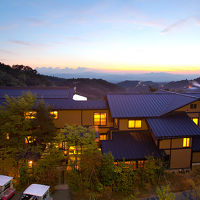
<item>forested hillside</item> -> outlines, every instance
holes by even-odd
[[[0,63],[0,87],[50,87],[64,87],[68,88],[75,87],[76,85],[77,91],[78,93],[88,97],[88,98],[93,99],[97,99],[104,98],[105,95],[110,92],[122,92],[126,90],[120,86],[116,84],[110,83],[104,80],[100,79],[90,79],[86,78],[74,79],[68,79],[60,78],[49,76],[41,75],[35,70],[28,66],[19,65],[15,65],[11,66]]]
[[[161,83],[149,81],[142,82],[138,80],[139,81],[124,81],[117,84],[111,83],[106,81],[102,79],[95,79],[83,78],[73,79],[75,78],[67,79],[50,76],[42,75],[35,70],[28,66],[19,65],[15,65],[11,66],[0,63],[0,87],[58,87],[62,87],[69,88],[76,87],[78,93],[91,99],[102,99],[107,93],[114,92],[122,92],[143,93],[154,92],[161,89],[169,90],[175,92],[191,92],[187,89],[192,86],[192,81],[189,80],[175,81],[167,83]],[[196,92],[200,91],[199,86],[192,92],[196,91]],[[193,80],[200,83],[200,78]]]

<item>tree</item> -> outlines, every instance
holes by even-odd
[[[4,148],[5,152],[13,153],[14,158],[17,159],[21,158],[25,158],[30,149],[29,150],[30,146],[28,146],[25,142],[25,138],[29,138],[27,137],[31,134],[30,132],[32,127],[32,123],[31,120],[26,119],[24,114],[29,111],[32,110],[36,100],[36,97],[30,94],[30,93],[16,98],[5,96],[5,101],[4,105],[0,107],[0,129],[2,145],[1,148]]]
[[[56,136],[56,128],[53,122],[53,117],[50,113],[51,109],[51,107],[47,105],[42,101],[41,101],[37,104],[36,109],[36,113],[35,117],[32,121],[33,130],[32,131],[32,136],[36,138],[36,143],[40,145],[42,144],[51,143],[49,142],[53,143],[54,139]]]
[[[175,200],[175,194],[171,193],[170,190],[170,186],[169,185],[165,186],[157,187],[156,192],[159,199],[160,200]]]

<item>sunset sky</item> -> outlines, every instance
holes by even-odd
[[[186,73],[195,74],[200,73],[200,0],[106,0],[70,0],[1,0],[0,7],[0,62],[7,64],[22,64],[34,67],[58,67],[62,68],[67,67],[73,68],[84,67],[103,71],[107,70],[112,71],[159,72]]]

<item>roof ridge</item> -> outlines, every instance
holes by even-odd
[[[164,91],[168,94],[174,94],[184,96],[193,98],[198,99],[198,97],[193,96],[185,94],[186,93],[181,93],[169,91],[163,90],[161,89],[159,90]],[[161,94],[163,93],[159,93],[157,94]]]

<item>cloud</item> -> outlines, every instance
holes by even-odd
[[[12,55],[16,55],[17,54],[13,52],[8,50],[0,49],[0,52],[3,53]]]
[[[163,29],[161,32],[163,34],[165,34],[174,30],[175,29],[177,29],[186,24],[192,17],[190,17],[183,19],[179,20]]]
[[[31,43],[19,40],[10,40],[7,42],[14,44],[25,46],[32,46],[32,44]]]

